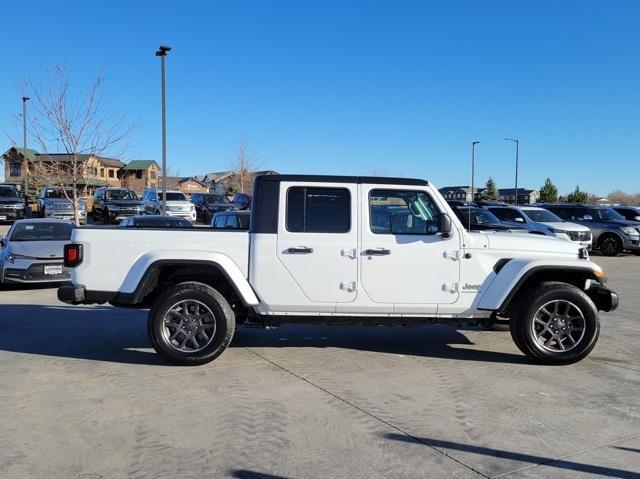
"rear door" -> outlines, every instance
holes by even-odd
[[[341,303],[354,301],[356,297],[357,273],[357,227],[358,223],[357,198],[358,187],[354,184],[332,183],[320,183],[306,184],[298,182],[281,182],[280,187],[280,213],[278,222],[277,255],[279,260],[298,285],[310,303]]]

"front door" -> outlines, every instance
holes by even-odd
[[[341,303],[355,300],[357,283],[357,227],[358,223],[357,198],[357,185],[337,183],[317,184],[310,186],[294,182],[282,182],[280,186],[280,211],[285,213],[280,215],[277,242],[277,257],[311,303]]]
[[[459,232],[454,227],[448,236],[438,232],[440,209],[427,191],[408,186],[388,188],[378,185],[363,185],[361,192],[362,238],[360,251],[361,279],[364,292],[376,303],[394,304],[394,313],[432,314],[437,312],[437,304],[455,303],[459,297],[460,239]]]

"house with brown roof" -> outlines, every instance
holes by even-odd
[[[156,188],[160,186],[158,175],[160,170],[159,164],[152,160],[135,160],[130,162],[119,171],[120,183],[122,187],[131,189],[140,196],[146,188]]]
[[[177,190],[187,195],[190,195],[196,193],[209,193],[209,187],[203,182],[191,177],[167,177],[167,190]],[[159,185],[158,188],[162,188],[162,177],[160,177]]]
[[[31,177],[40,172],[42,177],[41,181],[54,184],[64,180],[76,160],[80,169],[77,185],[86,188],[89,192],[100,186],[120,186],[118,171],[125,165],[122,161],[93,154],[81,154],[73,155],[65,153],[40,153],[35,150],[10,147],[1,157],[5,164],[5,182],[11,184],[23,184],[26,176]]]

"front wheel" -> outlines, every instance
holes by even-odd
[[[610,234],[604,237],[600,242],[600,250],[603,255],[608,256],[617,256],[622,250],[622,243],[618,237]]]
[[[148,333],[150,341],[156,352],[169,362],[179,365],[199,365],[207,363],[218,357],[227,347],[231,341],[235,330],[235,316],[228,302],[217,290],[205,284],[194,282],[185,282],[169,288],[158,298],[148,314]]]
[[[549,283],[541,284],[522,299],[510,321],[510,330],[515,343],[521,351],[536,362],[551,365],[571,364],[580,360],[587,356],[595,346],[599,335],[599,320],[596,308],[592,300],[580,288],[564,283]]]

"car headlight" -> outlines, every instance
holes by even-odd
[[[637,236],[639,235],[639,231],[636,228],[628,226],[626,226],[621,228],[621,231],[630,236]]]

